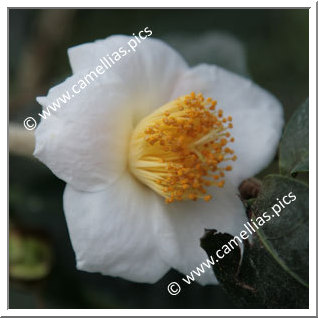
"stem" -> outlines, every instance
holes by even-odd
[[[33,153],[35,146],[35,140],[34,133],[35,132],[26,130],[22,125],[15,124],[10,122],[9,127],[9,150],[11,154],[19,155],[29,157],[33,157]]]

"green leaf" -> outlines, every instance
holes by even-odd
[[[254,285],[256,278],[256,272],[248,256],[249,245],[247,241],[245,241],[244,256],[241,264],[241,249],[233,244],[234,249],[222,259],[217,259],[217,262],[213,266],[213,270],[215,275],[222,286],[233,299],[236,304],[242,308],[262,308],[264,307],[261,301],[261,297]],[[228,243],[234,237],[226,233],[220,233],[215,230],[207,230],[205,234],[201,239],[201,247],[206,251],[209,256],[213,256],[213,259],[216,259],[216,252]]]
[[[245,308],[308,308],[308,274],[309,270],[308,213],[308,186],[304,183],[294,179],[276,175],[265,177],[262,189],[259,195],[248,209],[249,223],[253,225],[252,220],[258,227],[257,232],[249,237],[250,241],[242,240],[244,244],[244,252],[241,258],[240,248],[234,245],[234,249],[217,262],[213,267],[214,272],[220,283],[238,305]],[[218,233],[214,230],[205,234],[201,241],[201,245],[208,255],[216,258],[216,251],[222,246],[226,245],[233,237],[225,233]],[[242,230],[247,230],[242,223]],[[267,218],[263,217],[266,211]],[[283,197],[288,204],[284,203]]]
[[[38,280],[43,278],[49,274],[51,267],[51,261],[52,259],[51,250],[48,244],[44,241],[36,237],[29,235],[24,235],[16,230],[11,230],[9,238],[9,272],[11,278],[23,280]]]
[[[280,159],[279,164],[281,173],[287,175],[289,174],[294,175],[299,172],[309,172],[309,104],[307,99],[294,113],[286,126],[281,142],[280,147],[279,155]]]

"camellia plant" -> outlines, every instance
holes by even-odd
[[[308,151],[309,147],[308,128],[308,121],[309,105],[307,100],[298,108],[286,126],[280,145],[279,154],[279,164],[281,174],[269,175],[265,177],[259,194],[245,197],[243,201],[246,207],[247,218],[252,222],[261,217],[264,211],[271,211],[270,207],[281,197],[292,190],[296,195],[292,204],[285,205],[279,217],[273,216],[268,224],[261,226],[251,240],[244,242],[244,253],[240,252],[240,247],[236,246],[234,252],[226,256],[213,266],[214,272],[220,282],[225,289],[241,307],[250,308],[308,308],[309,267],[309,239],[308,235],[309,225],[308,180],[309,162]],[[212,255],[228,241],[234,238],[227,233],[221,233],[212,229],[207,231],[201,241],[201,245],[208,255]]]
[[[261,196],[248,201],[239,196],[239,185],[266,167],[274,158],[282,132],[284,120],[281,104],[275,97],[248,79],[214,65],[202,64],[191,68],[176,51],[160,40],[148,38],[138,46],[135,52],[124,57],[78,95],[39,124],[35,134],[36,140],[35,156],[49,167],[56,175],[67,183],[64,195],[64,209],[73,247],[76,252],[77,269],[121,277],[132,281],[153,283],[158,281],[171,267],[186,275],[207,258],[205,250],[209,253],[224,239],[221,235],[234,236],[241,231],[243,224],[271,200],[282,191],[278,185],[287,182],[285,177],[269,177],[262,187]],[[257,289],[261,277],[257,269],[269,263],[260,261],[263,254],[262,241],[253,241],[250,249],[245,246],[242,264],[239,251],[214,267],[214,272],[207,271],[196,279],[201,284],[221,283],[235,297],[238,288],[265,293]],[[37,97],[38,102],[45,108],[97,66],[100,56],[126,45],[130,36],[112,36],[106,39],[74,47],[68,50],[73,75],[64,82],[52,88],[46,97]],[[304,156],[292,151],[294,139],[287,127],[281,144],[280,160],[282,172],[295,174],[306,169]],[[236,276],[244,267],[246,256],[252,250],[259,262],[248,258],[250,269],[241,277]],[[216,229],[208,234],[199,243],[205,229]],[[251,282],[248,273],[252,273],[258,278]],[[255,301],[253,306],[263,306],[262,302]],[[276,255],[270,268],[274,271]],[[258,300],[265,297],[252,293]],[[301,182],[288,177],[288,182]],[[280,259],[281,250],[275,252]],[[251,302],[247,301],[242,305],[249,306]]]

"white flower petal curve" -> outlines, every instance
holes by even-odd
[[[131,50],[126,55],[120,54],[121,58],[113,64],[110,70],[119,76],[125,83],[130,90],[130,100],[133,104],[134,110],[134,124],[138,123],[141,119],[157,108],[169,102],[169,98],[177,81],[184,71],[188,69],[187,65],[179,53],[163,42],[157,39],[148,38],[144,40],[136,47],[134,52],[130,49],[127,43],[132,37],[121,35],[114,35],[105,39],[72,47],[68,51],[70,61],[73,72],[76,73],[86,68],[94,69],[99,64],[101,64],[100,59],[104,57],[109,61],[109,57],[111,57],[113,52],[119,52],[120,47],[124,50]],[[107,76],[107,72],[102,76]]]
[[[67,184],[64,195],[64,209],[73,247],[75,251],[78,269],[90,272],[99,272],[106,275],[117,276],[136,282],[146,282],[153,283],[160,279],[170,268],[161,258],[158,247],[159,241],[156,227],[155,222],[163,224],[161,199],[151,190],[138,182],[129,173],[125,173],[119,180],[104,191],[91,193],[78,191]]]
[[[230,130],[231,134],[235,137],[235,141],[231,146],[234,150],[238,158],[236,162],[232,164],[233,170],[228,175],[228,180],[237,185],[245,179],[254,175],[267,166],[274,157],[281,134],[284,122],[283,117],[283,111],[280,102],[271,94],[252,82],[252,81],[221,68],[214,65],[210,65],[202,64],[187,71],[179,81],[172,95],[171,99],[187,94],[192,91],[201,92],[206,97],[210,97],[218,101],[218,107],[224,110],[225,116],[232,115],[234,128]]]
[[[55,111],[50,110],[51,116],[41,120],[35,132],[36,144],[34,155],[45,164],[60,178],[79,190],[96,191],[104,188],[116,180],[127,167],[127,149],[132,127],[132,116],[131,111],[127,105],[128,100],[124,85],[113,73],[107,77],[96,80],[65,104],[61,103],[61,107]],[[47,97],[40,97],[36,100],[42,105],[44,110],[67,91],[71,91],[72,85],[78,82],[87,72],[83,72],[69,78],[64,82],[56,86],[50,90]]]
[[[200,247],[200,239],[204,234],[204,229],[215,229],[223,233],[227,233],[234,236],[239,234],[242,230],[245,230],[244,225],[247,221],[244,207],[238,196],[236,188],[232,184],[228,184],[223,188],[211,187],[211,191],[213,198],[210,202],[200,201],[192,201],[174,202],[165,208],[165,214],[170,220],[174,232],[174,236],[162,235],[158,238],[162,241],[160,245],[162,255],[171,266],[185,275],[191,276],[191,271],[196,271],[204,261],[207,265],[208,254]],[[203,285],[210,284],[218,284],[217,280],[212,270],[202,266],[205,271],[200,277],[194,275],[195,281]],[[172,239],[177,239],[177,249],[175,249],[175,244],[172,244]],[[214,260],[218,259],[213,254]]]

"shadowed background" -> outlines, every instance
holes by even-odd
[[[126,9],[70,10],[10,9],[9,14],[9,77],[10,89],[9,121],[22,124],[25,117],[32,116],[36,117],[41,108],[35,101],[35,96],[46,95],[49,88],[63,81],[71,72],[67,56],[67,48],[114,34],[133,34],[148,26],[153,32],[152,37],[162,38],[178,50],[192,66],[198,63],[214,63],[251,78],[257,83],[271,92],[283,103],[286,121],[300,103],[308,97],[308,15],[308,10],[223,10],[219,9],[157,10]],[[10,263],[9,308],[236,308],[219,286],[202,287],[194,283],[184,288],[178,296],[170,296],[165,287],[172,281],[180,281],[183,276],[172,270],[156,284],[139,284],[120,279],[78,271],[75,267],[75,257],[70,242],[63,212],[62,199],[65,183],[59,180],[43,165],[34,159],[10,155],[9,162]],[[266,173],[277,171],[277,162],[275,161],[266,169]]]

